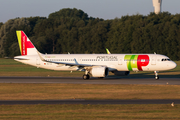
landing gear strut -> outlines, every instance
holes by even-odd
[[[86,80],[90,78],[89,71],[86,70],[84,76],[83,74],[83,79]]]
[[[156,71],[154,71],[155,75],[155,79],[158,80],[159,79],[158,72]]]

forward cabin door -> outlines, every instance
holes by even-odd
[[[123,59],[122,55],[121,57],[120,55],[118,58],[118,65],[122,65]]]
[[[38,56],[36,59],[36,65],[40,65],[40,58]]]
[[[119,58],[118,61],[118,65],[122,65],[122,58]]]

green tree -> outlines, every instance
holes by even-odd
[[[128,15],[117,18],[110,20],[105,20],[97,18],[89,17],[84,11],[76,9],[66,8],[50,14],[48,18],[44,17],[38,17],[20,18],[12,19],[3,24],[4,23],[0,23],[0,57],[8,56],[12,56],[19,55],[19,49],[17,49],[18,44],[16,34],[16,30],[23,30],[31,40],[38,50],[43,53],[63,53],[67,54],[67,52],[74,53],[106,53],[105,48],[107,48],[113,53],[151,53],[155,52],[159,54],[163,54],[168,56],[174,60],[180,60],[180,14],[172,15],[170,13],[166,12],[157,15],[151,12],[148,16],[139,15],[139,14],[130,16]]]
[[[4,23],[0,22],[0,30],[1,28],[1,27],[3,24]]]

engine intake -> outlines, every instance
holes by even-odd
[[[92,68],[91,72],[90,72],[93,77],[104,77],[108,76],[109,72],[108,68],[106,67],[96,67]]]

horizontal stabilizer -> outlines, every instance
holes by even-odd
[[[17,56],[13,58],[16,60],[28,60],[30,59],[25,56]]]

